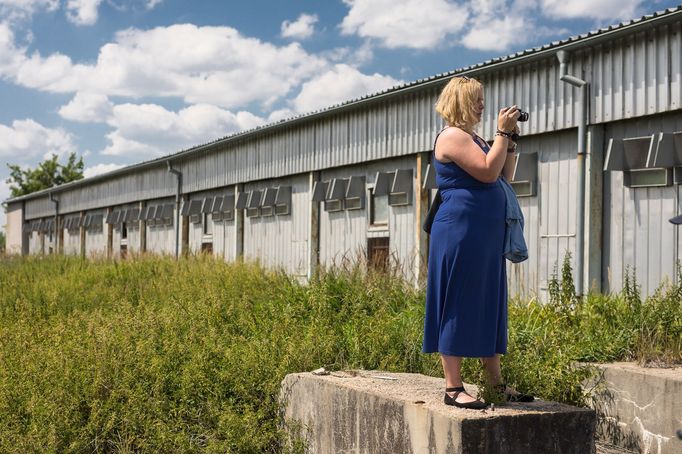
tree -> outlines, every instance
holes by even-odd
[[[69,154],[67,162],[65,165],[58,163],[58,156],[54,154],[49,158],[38,164],[38,168],[24,170],[18,165],[7,164],[10,170],[10,178],[6,181],[10,185],[11,197],[17,197],[73,181],[78,180],[83,178],[83,171],[84,165],[82,157],[76,159],[76,154],[73,152]]]
[[[5,242],[6,244],[5,233],[2,231],[0,231],[0,254],[2,254],[5,250]]]

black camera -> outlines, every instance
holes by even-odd
[[[519,116],[517,120],[519,122],[524,122],[528,121],[529,117],[529,113],[524,111],[520,109],[518,109],[519,113]]]

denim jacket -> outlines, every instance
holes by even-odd
[[[504,257],[514,263],[518,263],[528,259],[528,252],[525,240],[523,235],[524,223],[524,218],[514,191],[510,184],[504,178],[500,178],[499,181],[505,193],[506,199],[506,219],[504,249]]]

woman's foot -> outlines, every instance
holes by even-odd
[[[496,386],[497,391],[503,395],[504,399],[508,402],[533,402],[535,399],[533,395],[521,393],[503,383]]]
[[[450,387],[445,389],[444,402],[445,404],[460,408],[473,409],[485,409],[488,405],[476,399],[471,396],[465,391],[464,387]]]

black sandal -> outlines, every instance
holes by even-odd
[[[488,406],[483,401],[477,400],[470,402],[461,403],[456,401],[457,397],[463,392],[465,392],[465,388],[463,387],[454,387],[446,388],[444,398],[444,403],[447,405],[456,406],[454,407],[469,409],[484,409]],[[447,392],[454,392],[453,396],[448,395]]]
[[[507,402],[524,402],[522,403],[533,402],[535,399],[535,397],[531,395],[518,392],[514,394],[506,392],[507,386],[506,382],[498,385],[496,385],[496,388],[503,397]]]

